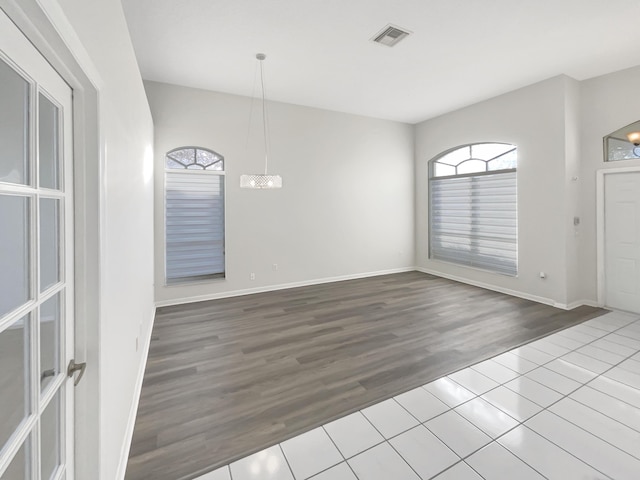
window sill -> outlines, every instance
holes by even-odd
[[[224,273],[218,274],[202,276],[194,277],[189,277],[177,279],[174,279],[170,281],[165,280],[164,287],[174,287],[195,285],[200,284],[215,283],[226,280],[226,277]]]

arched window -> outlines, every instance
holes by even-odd
[[[181,147],[166,153],[165,176],[165,276],[167,284],[171,284],[202,280],[224,276],[225,270],[224,241],[225,237],[224,218],[224,160],[223,156],[211,150],[198,147]]]
[[[440,260],[513,276],[517,276],[517,147],[511,144],[497,143],[479,143],[459,147],[442,153],[430,161],[429,175],[430,207],[429,250],[431,259]]]

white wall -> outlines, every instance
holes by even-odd
[[[548,303],[567,304],[567,222],[573,217],[567,191],[567,176],[574,169],[566,166],[566,123],[575,121],[572,116],[568,118],[567,111],[575,109],[576,84],[565,76],[559,76],[418,124],[416,128],[416,238],[417,266],[434,273],[457,278],[505,291],[510,291]],[[515,278],[428,259],[428,161],[443,151],[457,146],[477,142],[504,142],[518,146],[518,253],[519,273]],[[538,277],[542,270],[548,275],[544,281]],[[578,155],[571,150],[571,158],[575,159]],[[566,100],[570,92],[571,100]]]
[[[84,63],[99,93],[99,131],[101,147],[101,200],[100,215],[100,302],[98,339],[89,338],[89,349],[97,348],[100,352],[88,352],[88,356],[98,353],[99,365],[88,364],[93,373],[99,368],[99,390],[98,405],[91,406],[99,417],[98,446],[99,465],[95,463],[79,477],[109,480],[123,477],[130,437],[129,425],[137,400],[137,380],[144,362],[143,346],[150,333],[154,312],[153,284],[153,181],[153,124],[120,2],[116,0],[89,2],[78,0],[57,0],[63,15],[56,20],[64,38],[78,41],[69,47]]]
[[[269,103],[270,151],[269,172],[282,175],[284,187],[279,190],[257,191],[238,188],[240,174],[262,172],[264,159],[258,119],[259,105],[254,106],[252,127],[248,142],[250,98],[153,82],[145,82],[155,126],[156,205],[155,218],[156,244],[156,300],[161,304],[213,297],[243,291],[339,277],[410,268],[414,265],[414,236],[413,129],[411,125],[274,102]],[[181,146],[199,146],[212,149],[225,157],[226,171],[226,279],[185,286],[164,286],[163,168],[165,152]],[[256,273],[255,281],[250,280],[250,272]],[[275,272],[271,264],[279,264]]]
[[[580,285],[582,298],[597,298],[597,281],[596,192],[596,172],[601,169],[608,169],[624,167],[639,166],[640,161],[634,160],[611,162],[604,162],[603,147],[603,137],[624,126],[640,120],[640,97],[637,90],[640,85],[640,66],[598,77],[581,82],[581,173],[582,181],[581,202],[584,213],[583,220],[583,235],[580,251],[581,268]]]

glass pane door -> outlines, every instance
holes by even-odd
[[[72,204],[70,156],[71,142],[70,136],[71,90],[0,10],[0,480],[73,480],[73,462],[69,439],[73,432],[72,418],[73,384],[66,375],[66,367],[73,353]]]

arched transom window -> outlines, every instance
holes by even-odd
[[[517,147],[511,144],[497,143],[479,143],[455,148],[439,156],[432,160],[433,171],[432,172],[432,177],[439,177],[483,173],[509,169],[515,169],[517,165]]]
[[[517,276],[517,149],[515,145],[500,143],[479,143],[459,147],[442,153],[430,161],[430,178],[429,187],[430,195],[429,250],[431,259],[453,263],[513,276]]]
[[[189,148],[182,148],[173,150],[167,153],[166,158],[166,167],[169,169],[184,169],[199,170],[224,171],[224,158],[216,152],[210,150],[199,148]]]
[[[165,173],[165,278],[167,284],[206,280],[225,276],[224,167],[224,160],[223,156],[211,150],[197,147],[182,147],[170,151],[166,154]]]

